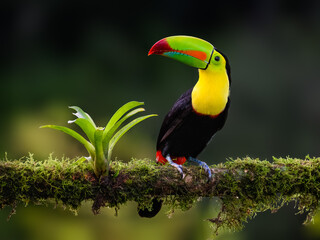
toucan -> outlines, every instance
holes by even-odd
[[[172,36],[162,39],[155,43],[151,48],[148,55],[162,55],[176,60],[198,69],[199,73],[199,78],[195,86],[181,95],[164,118],[157,140],[156,151],[156,161],[163,164],[168,163],[177,169],[184,177],[182,165],[187,161],[195,163],[203,167],[208,175],[208,179],[212,180],[212,174],[210,169],[206,163],[196,158],[207,145],[215,134],[224,126],[228,113],[230,102],[230,88],[231,84],[230,67],[227,57],[208,42],[199,38],[188,36]],[[157,199],[153,199],[153,205],[151,211],[147,209],[139,209],[139,215],[143,217],[153,217],[161,210],[162,201]]]

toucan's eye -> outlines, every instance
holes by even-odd
[[[215,56],[214,60],[215,58],[215,61],[219,62],[217,61],[220,61],[220,57],[219,56]]]

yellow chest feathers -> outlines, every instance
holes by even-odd
[[[215,116],[220,114],[225,108],[228,100],[229,92],[229,81],[228,76],[225,70],[218,71],[214,71],[209,68],[205,70],[199,69],[199,79],[197,83],[194,87],[192,91],[192,103],[193,109],[197,112],[201,114]]]

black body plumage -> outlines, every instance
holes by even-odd
[[[214,117],[200,114],[193,110],[191,98],[192,89],[190,89],[182,95],[175,103],[172,108],[165,117],[160,130],[157,142],[157,151],[161,151],[163,156],[167,156],[168,154],[172,157],[192,157],[196,158],[206,146],[214,135],[218,131],[224,126],[228,113],[230,102],[229,98],[225,109],[219,115]],[[138,212],[141,217],[153,218],[160,211],[162,204],[162,200],[158,199],[153,199],[152,210],[146,209],[142,210],[138,208]]]
[[[197,113],[193,108],[191,98],[192,89],[190,89],[182,95],[175,103],[164,119],[157,141],[157,151],[161,150],[163,156],[167,156],[168,154],[173,157],[188,157],[190,156],[196,158],[202,151],[217,131],[218,131],[224,126],[228,112],[230,100],[228,102],[224,110],[217,116],[210,116]]]

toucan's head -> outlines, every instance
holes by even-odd
[[[149,55],[155,54],[165,56],[176,60],[196,68],[204,70],[208,69],[217,70],[223,70],[227,69],[228,73],[230,70],[229,65],[225,56],[217,51],[212,44],[206,41],[199,38],[188,36],[172,36],[160,40],[153,45],[148,54]]]

